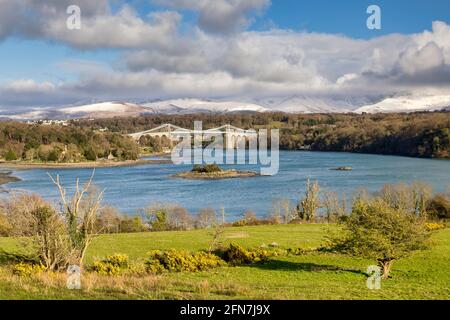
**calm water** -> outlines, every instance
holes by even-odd
[[[363,186],[370,191],[377,191],[384,183],[404,182],[408,183],[417,180],[428,182],[436,192],[445,192],[450,185],[450,161],[386,156],[341,153],[289,152],[280,152],[280,171],[276,176],[210,181],[173,179],[169,177],[177,172],[190,170],[191,166],[157,165],[148,165],[118,168],[101,168],[96,170],[95,184],[101,188],[105,188],[105,202],[118,208],[123,212],[131,214],[152,203],[159,202],[176,203],[188,209],[192,213],[196,213],[200,208],[213,207],[219,210],[223,206],[231,220],[248,209],[253,209],[260,217],[268,213],[274,200],[279,199],[290,199],[296,203],[304,190],[305,181],[308,177],[318,180],[322,188],[348,194]],[[92,171],[88,169],[61,169],[53,170],[35,169],[29,170],[14,171],[14,175],[20,177],[22,181],[6,185],[7,190],[20,189],[37,193],[52,201],[58,201],[58,193],[47,176],[47,172],[60,175],[63,183],[68,186],[73,186],[77,177],[87,180]],[[340,166],[352,166],[354,171],[334,171],[329,169]],[[247,170],[257,170],[258,166],[230,166]]]

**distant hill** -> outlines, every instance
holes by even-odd
[[[294,95],[287,97],[260,98],[246,101],[206,100],[190,98],[154,101],[144,103],[114,102],[103,102],[73,106],[34,108],[18,112],[6,112],[4,108],[0,113],[0,119],[25,120],[57,120],[81,118],[109,118],[119,116],[125,117],[130,116],[137,116],[147,114],[185,114],[206,113],[217,114],[266,112],[275,111],[290,113],[310,114],[321,113],[385,113],[450,110],[450,95],[416,96],[400,96],[381,98],[376,101],[372,98],[365,97],[342,99],[310,97],[303,95]]]

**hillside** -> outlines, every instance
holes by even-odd
[[[192,273],[172,273],[161,276],[145,275],[111,277],[89,274],[83,275],[82,290],[67,290],[65,274],[51,277],[44,275],[30,279],[10,275],[4,267],[0,266],[0,299],[202,299],[325,299],[450,299],[448,288],[450,281],[448,266],[450,262],[450,229],[445,229],[433,235],[434,245],[431,250],[421,251],[408,258],[397,261],[393,269],[393,278],[382,282],[382,290],[368,290],[366,286],[367,277],[365,272],[372,261],[335,254],[319,253],[308,253],[283,257],[273,257],[267,263],[236,267],[224,267],[207,271]],[[165,250],[173,248],[194,251],[205,249],[211,239],[210,230],[197,230],[195,231],[102,235],[96,238],[88,252],[88,264],[92,263],[95,257],[99,258],[116,253],[128,254],[132,263],[143,261],[150,250],[155,249]],[[226,243],[235,242],[249,248],[271,243],[276,241],[280,248],[315,248],[321,244],[334,226],[307,224],[227,228],[224,235]],[[20,243],[10,238],[0,238],[0,247],[8,251],[14,250]]]
[[[356,113],[385,113],[406,112],[429,111],[434,111],[446,109],[450,109],[450,95],[437,95],[433,96],[399,96],[385,99],[377,103],[363,106],[353,111]]]
[[[430,111],[442,110],[450,107],[450,95],[418,96],[400,96],[375,99],[369,97],[349,98],[329,98],[300,95],[294,95],[285,97],[271,97],[237,100],[211,100],[188,98],[182,99],[160,100],[141,103],[119,102],[104,102],[88,104],[81,104],[72,106],[40,107],[17,111],[10,111],[0,110],[0,118],[16,120],[37,120],[50,119],[54,120],[88,118],[104,118],[138,116],[149,114],[163,114],[174,115],[197,114],[201,113],[210,114],[253,113],[282,112],[293,114],[303,114],[372,113],[384,113]]]

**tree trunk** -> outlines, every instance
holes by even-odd
[[[382,279],[388,279],[390,275],[391,268],[393,263],[393,260],[383,260],[379,261],[380,266],[382,269]]]

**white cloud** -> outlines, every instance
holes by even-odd
[[[190,9],[198,12],[198,23],[199,27],[208,32],[223,34],[228,34],[236,32],[246,28],[252,21],[252,16],[260,12],[270,6],[271,0],[154,0],[155,3],[176,9]]]
[[[181,17],[179,13],[171,11],[152,12],[143,20],[130,5],[122,5],[117,12],[112,13],[107,0],[96,1],[84,0],[54,0],[50,1],[32,0],[0,0],[0,39],[12,36],[20,36],[33,39],[41,39],[60,42],[76,48],[85,49],[159,47],[166,47],[174,40]],[[69,30],[66,26],[68,15],[65,11],[69,5],[78,5],[81,9],[81,30]]]
[[[21,92],[47,92],[52,90],[55,89],[55,85],[53,83],[49,82],[43,82],[39,83],[31,79],[20,79],[22,80],[17,80],[10,82],[6,85],[6,89],[11,91],[23,93]]]
[[[355,39],[341,35],[314,33],[275,29],[263,32],[239,30],[250,23],[252,14],[265,8],[271,1],[265,0],[157,0],[170,10],[189,9],[198,12],[199,26],[180,32],[181,14],[176,11],[158,11],[142,17],[128,5],[120,5],[113,13],[107,1],[69,0],[56,0],[43,2],[38,0],[0,0],[0,37],[14,36],[55,41],[83,50],[118,48],[122,49],[120,60],[110,66],[87,61],[67,60],[56,65],[78,76],[78,81],[54,84],[48,82],[36,83],[32,79],[0,84],[0,105],[22,105],[68,103],[80,100],[146,99],[172,97],[207,97],[277,96],[297,94],[321,96],[348,96],[355,97],[363,95],[380,96],[401,92],[433,91],[450,92],[450,26],[443,22],[434,22],[430,31],[409,35],[395,34],[368,39]],[[70,3],[82,5],[83,18],[81,31],[70,31],[65,28],[66,6]],[[34,14],[27,20],[22,20],[26,3]]]
[[[411,47],[404,51],[400,56],[398,62],[400,69],[408,75],[412,75],[418,72],[435,68],[441,67],[445,64],[445,60],[443,50],[437,46],[436,42],[430,42],[422,48],[418,49],[418,48]]]

